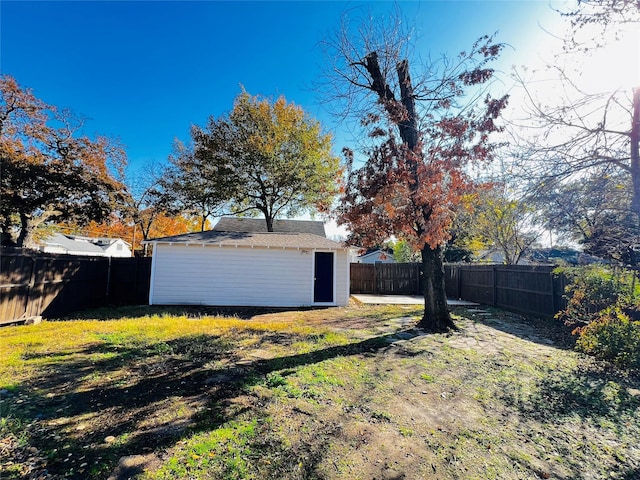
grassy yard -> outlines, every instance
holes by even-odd
[[[425,479],[640,479],[640,381],[637,375],[621,372],[563,347],[562,336],[551,324],[497,311],[455,310],[459,331],[450,335],[430,335],[413,328],[422,311],[410,306],[352,307],[269,313],[237,311],[231,316],[150,307],[95,311],[64,321],[0,329],[0,479],[126,479]]]

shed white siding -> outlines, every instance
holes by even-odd
[[[289,307],[313,305],[313,285],[314,251],[302,249],[262,248],[156,243],[154,247],[150,304],[189,304],[227,306],[278,306]],[[349,296],[347,251],[335,251],[334,304],[346,306]]]
[[[336,283],[336,302],[338,306],[346,306],[348,303],[350,295],[350,271],[349,250],[340,250],[336,252],[336,277],[335,275]]]

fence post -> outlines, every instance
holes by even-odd
[[[492,299],[492,304],[494,307],[497,306],[497,283],[498,285],[497,278],[497,266],[493,266],[492,270],[493,274]]]
[[[555,283],[554,279],[553,270],[549,272],[551,284],[552,311],[553,315],[558,311],[556,302],[555,287]]]
[[[111,292],[111,284],[112,262],[112,258],[110,255],[108,258],[107,276],[106,283],[105,299],[107,304],[110,302]]]
[[[373,274],[373,294],[378,294],[377,275],[377,268],[378,270],[377,264],[374,263]]]
[[[38,295],[37,299],[37,303],[31,300],[35,297],[36,283],[37,263],[39,259],[37,256],[28,256],[32,261],[32,268],[27,291],[27,305],[25,311],[27,317],[41,314],[42,300],[42,295]]]

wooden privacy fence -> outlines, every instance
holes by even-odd
[[[467,265],[461,264],[447,264],[445,268],[445,284],[448,298],[461,299],[498,307],[526,314],[550,317],[566,306],[563,296],[567,281],[564,276],[553,274],[554,266]],[[381,264],[351,264],[351,293],[376,294],[402,294],[423,295],[423,285],[420,264]]]
[[[421,265],[416,263],[390,263],[364,264],[352,263],[350,266],[350,292],[364,294],[413,295],[422,293],[421,271],[420,273]]]
[[[30,253],[3,250],[0,256],[0,324],[35,316],[56,317],[81,309],[109,305],[146,304],[148,300],[150,272],[150,258],[120,258],[92,257]]]
[[[563,296],[567,280],[564,275],[555,275],[552,271],[556,268],[552,266],[486,265],[456,265],[445,265],[445,282],[447,294],[450,298],[457,298],[502,308],[530,315],[551,317],[566,306]]]
[[[131,258],[111,258],[111,272],[109,282],[109,288],[107,300],[108,304],[120,306],[127,305],[135,305],[148,304],[151,272],[151,257],[133,257]]]
[[[122,258],[86,257],[3,250],[0,256],[0,323],[33,316],[58,317],[80,309],[110,305],[130,305],[147,304],[150,281],[151,258]],[[524,266],[451,264],[445,266],[445,283],[448,296],[538,316],[552,316],[566,305],[563,296],[567,280],[563,275],[554,275],[552,266]],[[421,295],[423,291],[421,264],[351,264],[351,293],[361,293],[397,295]]]

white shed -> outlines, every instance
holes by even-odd
[[[321,306],[344,306],[349,302],[349,273],[348,250],[338,243],[318,235],[307,233],[283,232],[232,232],[212,230],[150,240],[153,250],[149,304],[154,305],[268,306],[281,307]]]

